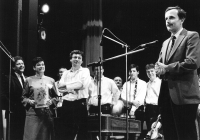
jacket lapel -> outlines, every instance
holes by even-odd
[[[15,82],[18,86],[19,87],[23,88],[18,78],[14,72],[12,76],[15,81]]]
[[[166,63],[166,61],[167,49],[169,44],[170,38],[168,38],[164,43],[163,45],[162,56],[163,63]]]
[[[175,42],[171,52],[167,60],[168,62],[169,60],[175,52],[180,45],[180,44],[184,38],[185,38],[186,34],[187,31],[184,29],[183,30],[178,37]]]

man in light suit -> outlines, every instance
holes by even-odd
[[[182,9],[177,6],[175,7],[168,7],[165,12],[165,18],[167,30],[171,33],[171,36],[175,36],[175,42],[172,37],[164,41],[160,54],[158,62],[156,64],[157,74],[161,76],[162,78],[161,90],[158,102],[158,104],[161,108],[161,116],[163,124],[164,136],[165,140],[197,140],[197,133],[195,123],[197,108],[200,101],[200,93],[198,83],[197,68],[199,67],[200,45],[199,33],[192,31],[188,31],[183,28],[183,23],[186,17],[186,12]]]

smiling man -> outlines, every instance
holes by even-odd
[[[25,67],[23,58],[20,56],[16,56],[15,58],[14,56],[14,60],[12,63],[12,68],[13,70],[11,74],[11,79],[10,94],[10,98],[9,95],[9,77],[10,76],[6,77],[5,82],[3,87],[5,90],[6,98],[5,103],[6,101],[6,111],[7,127],[9,127],[8,124],[9,118],[8,118],[10,114],[10,133],[7,135],[10,135],[10,140],[22,140],[23,138],[24,129],[25,117],[25,109],[22,104],[21,101],[22,92],[24,88],[25,77],[23,73],[24,73]],[[10,100],[10,104],[8,105],[8,101]],[[9,111],[9,106],[10,105],[10,109]]]
[[[160,93],[161,80],[157,77],[156,73],[155,66],[154,64],[147,64],[146,67],[146,73],[149,79],[149,82],[147,84],[147,89],[145,101],[145,107],[146,105],[145,111],[145,115],[147,127],[148,132],[149,131],[151,130],[151,126],[153,122],[155,122],[159,114],[158,102],[158,98]]]
[[[89,96],[88,91],[89,85],[91,81],[90,72],[88,68],[84,68],[81,66],[83,62],[83,52],[78,50],[75,50],[70,53],[70,61],[72,66],[70,70],[66,70],[63,74],[59,82],[58,86],[59,92],[63,93],[63,103],[61,111],[62,113],[61,119],[63,123],[62,128],[61,140],[65,139],[68,140],[74,140],[74,139],[77,134],[77,140],[87,140],[87,114],[88,116],[86,100]]]
[[[167,29],[171,33],[171,37],[164,41],[156,67],[157,74],[162,77],[162,81],[158,104],[161,108],[161,116],[163,125],[163,129],[165,140],[197,140],[197,132],[195,122],[198,104],[200,103],[200,93],[198,85],[198,81],[197,70],[199,68],[200,56],[200,44],[199,33],[192,31],[188,31],[183,28],[183,24],[186,18],[186,12],[182,9],[177,6],[175,7],[168,7],[165,12],[165,21]]]

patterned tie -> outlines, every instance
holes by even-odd
[[[20,77],[22,82],[22,86],[24,89],[24,82],[25,84],[23,76],[21,74]]]
[[[168,59],[170,54],[175,42],[176,37],[174,36],[172,36],[170,40],[171,40],[171,45],[168,46],[167,53],[167,57],[166,57],[168,61]]]

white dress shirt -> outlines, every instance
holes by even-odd
[[[145,100],[146,104],[158,105],[158,98],[160,93],[161,79],[160,80],[157,76],[154,80],[155,81],[149,81],[147,84],[147,93],[146,98]]]
[[[120,92],[117,86],[113,80],[109,78],[102,76],[101,81],[101,105],[108,104],[115,104],[119,98],[120,94]],[[91,96],[88,102],[89,105],[98,106],[98,86],[96,82],[94,81],[96,80],[92,80],[90,88]]]
[[[78,70],[74,71],[71,70],[73,69],[67,70],[65,71],[62,76],[59,82],[61,83],[65,83],[67,88],[67,89],[63,91],[63,88],[61,91],[59,88],[59,91],[63,93],[64,92],[68,92],[67,94],[63,96],[63,100],[74,101],[74,100],[78,100],[84,98],[88,98],[89,94],[88,93],[88,88],[91,80],[90,73],[89,69],[87,68],[80,67]],[[82,87],[80,89],[76,89],[70,88],[66,85],[76,83],[78,82],[82,84]]]

